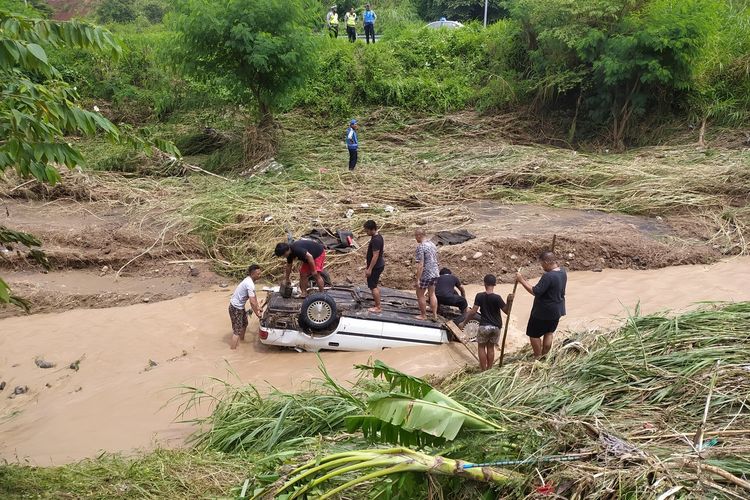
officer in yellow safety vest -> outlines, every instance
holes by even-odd
[[[331,8],[326,17],[326,24],[329,31],[329,35],[333,38],[338,38],[338,33],[339,21],[337,12],[337,8],[334,4]]]
[[[349,42],[356,42],[356,24],[357,16],[354,7],[352,7],[349,12],[345,14],[345,19],[346,29],[348,37]]]

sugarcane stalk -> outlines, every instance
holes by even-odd
[[[254,498],[271,495],[276,496],[290,489],[301,480],[315,473],[352,462],[358,462],[328,471],[322,476],[309,481],[307,485],[294,492],[290,498],[297,498],[313,488],[331,479],[357,470],[385,466],[386,468],[374,471],[351,480],[323,494],[320,498],[328,498],[355,485],[383,476],[409,471],[460,477],[490,483],[503,484],[517,477],[516,473],[488,467],[463,468],[470,463],[438,456],[432,456],[405,448],[393,448],[391,449],[372,449],[341,453],[325,457],[318,461],[314,460],[303,465],[293,472],[298,474],[288,481],[272,491],[266,490]]]

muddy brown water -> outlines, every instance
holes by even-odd
[[[42,465],[61,464],[107,452],[127,452],[182,445],[193,428],[187,424],[175,422],[178,404],[171,399],[183,384],[205,384],[208,376],[227,378],[230,367],[241,381],[253,383],[265,388],[297,389],[318,375],[316,354],[281,351],[260,345],[252,337],[235,352],[228,350],[230,327],[226,312],[230,291],[214,289],[163,302],[93,310],[85,309],[0,320],[0,380],[8,384],[0,394],[0,459]],[[568,316],[562,320],[560,339],[566,330],[611,326],[638,302],[645,313],[666,309],[682,309],[703,300],[750,300],[750,258],[742,257],[708,266],[686,266],[647,271],[615,270],[570,273],[568,289]],[[356,375],[352,365],[376,358],[414,375],[446,374],[474,361],[458,343],[435,347],[404,348],[371,353],[325,352],[321,356],[331,374],[339,380],[353,380]],[[510,320],[509,350],[525,348],[524,330],[532,298],[521,289]],[[55,368],[41,369],[34,364],[37,357],[56,363]],[[29,386],[28,394],[7,398],[15,386]],[[82,357],[78,372],[67,366]],[[502,285],[499,292],[506,294],[512,286]],[[480,287],[473,286],[468,290],[471,297]],[[158,364],[149,368],[150,359]]]

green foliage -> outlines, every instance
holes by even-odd
[[[484,19],[484,1],[480,0],[416,0],[417,5],[420,15],[425,19],[429,21],[435,21],[443,17],[449,20],[466,21]],[[490,0],[488,4],[488,22],[493,22],[508,15],[505,6],[505,1],[501,0]]]
[[[166,12],[166,7],[158,2],[152,1],[144,3],[142,7],[142,11],[144,15],[152,24],[156,24],[161,23],[163,19]]]
[[[102,131],[110,141],[130,143],[145,148],[153,144],[172,153],[178,153],[171,145],[159,140],[150,140],[128,132],[123,133],[108,120],[98,113],[82,109],[76,102],[78,97],[75,89],[63,81],[57,68],[50,63],[44,46],[53,47],[69,46],[102,51],[112,57],[117,57],[121,50],[109,32],[87,24],[76,22],[59,23],[45,20],[33,19],[0,10],[0,173],[13,167],[21,178],[34,177],[39,181],[54,184],[61,178],[55,164],[72,168],[83,162],[80,152],[66,140],[65,135],[73,133],[90,136]],[[0,302],[9,302],[11,297],[4,282],[0,286]]]
[[[54,11],[45,0],[0,0],[0,10],[3,10],[31,17],[50,17]]]
[[[502,21],[485,30],[475,23],[459,30],[433,30],[418,26],[405,27],[394,37],[386,37],[374,46],[341,43],[337,40],[327,40],[321,47],[317,68],[305,85],[294,95],[293,104],[314,108],[323,116],[346,117],[361,106],[392,106],[406,109],[441,113],[465,108],[482,100],[483,109],[498,109],[515,100],[521,88],[516,74],[507,61],[514,61],[519,46],[516,40],[518,31],[514,22]],[[509,85],[490,98],[484,90],[488,83],[500,80]]]
[[[631,120],[644,115],[649,108],[658,109],[673,105],[679,93],[689,88],[693,81],[693,67],[707,38],[718,29],[719,1],[688,0],[677,2],[670,0],[653,0],[645,3],[628,0],[584,0],[577,2],[562,0],[514,0],[509,3],[511,15],[523,25],[529,57],[536,81],[537,99],[547,104],[560,96],[583,96],[583,106],[595,123],[609,122],[612,128],[612,140],[621,147]]]
[[[240,98],[248,89],[252,95],[263,123],[272,120],[272,113],[289,91],[301,84],[314,63],[315,39],[311,33],[308,13],[311,9],[306,0],[291,0],[285,3],[272,0],[241,0],[231,1],[179,0],[175,4],[174,26],[178,34],[176,57],[185,69],[197,78],[203,78],[228,75],[234,79]]]
[[[102,0],[96,11],[97,20],[101,23],[129,23],[135,21],[137,14],[135,0]]]

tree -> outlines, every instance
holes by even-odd
[[[92,135],[100,132],[112,141],[129,143],[144,149],[153,144],[174,154],[178,153],[174,147],[162,141],[148,141],[127,131],[123,132],[97,112],[84,110],[77,105],[77,92],[62,80],[60,73],[49,61],[44,46],[66,46],[98,50],[117,58],[121,50],[110,33],[103,29],[79,22],[56,22],[30,18],[0,10],[0,174],[12,167],[21,178],[33,177],[39,181],[54,184],[60,180],[57,164],[73,168],[84,162],[81,154],[65,138],[66,134]],[[7,247],[20,244],[32,249],[30,256],[44,263],[43,255],[37,250],[41,243],[30,235],[0,227],[0,244]],[[22,300],[11,295],[5,282],[0,279],[0,302],[24,305]]]
[[[149,2],[144,4],[142,8],[144,16],[148,19],[150,23],[155,24],[161,23],[164,17],[166,8],[162,4],[155,2]]]
[[[129,23],[135,21],[137,15],[134,0],[103,0],[98,7],[96,11],[97,19],[100,23],[108,23],[112,22],[119,23]]]
[[[252,96],[262,127],[272,123],[274,110],[289,91],[302,83],[314,65],[315,41],[310,26],[316,20],[307,14],[316,10],[305,0],[290,0],[282,2],[275,0],[179,0],[175,2],[174,26],[178,34],[176,57],[186,70],[196,76],[206,79],[216,76],[233,78],[238,84],[237,95],[240,100],[247,89]]]
[[[574,2],[567,0],[510,0],[510,14],[521,23],[538,92],[538,101],[547,102],[554,96],[573,96],[573,101],[583,105],[597,123],[610,123],[612,142],[622,149],[628,128],[633,119],[644,114],[649,107],[671,103],[676,95],[691,85],[693,76],[692,67],[703,41],[716,27],[717,0],[581,0]]]

